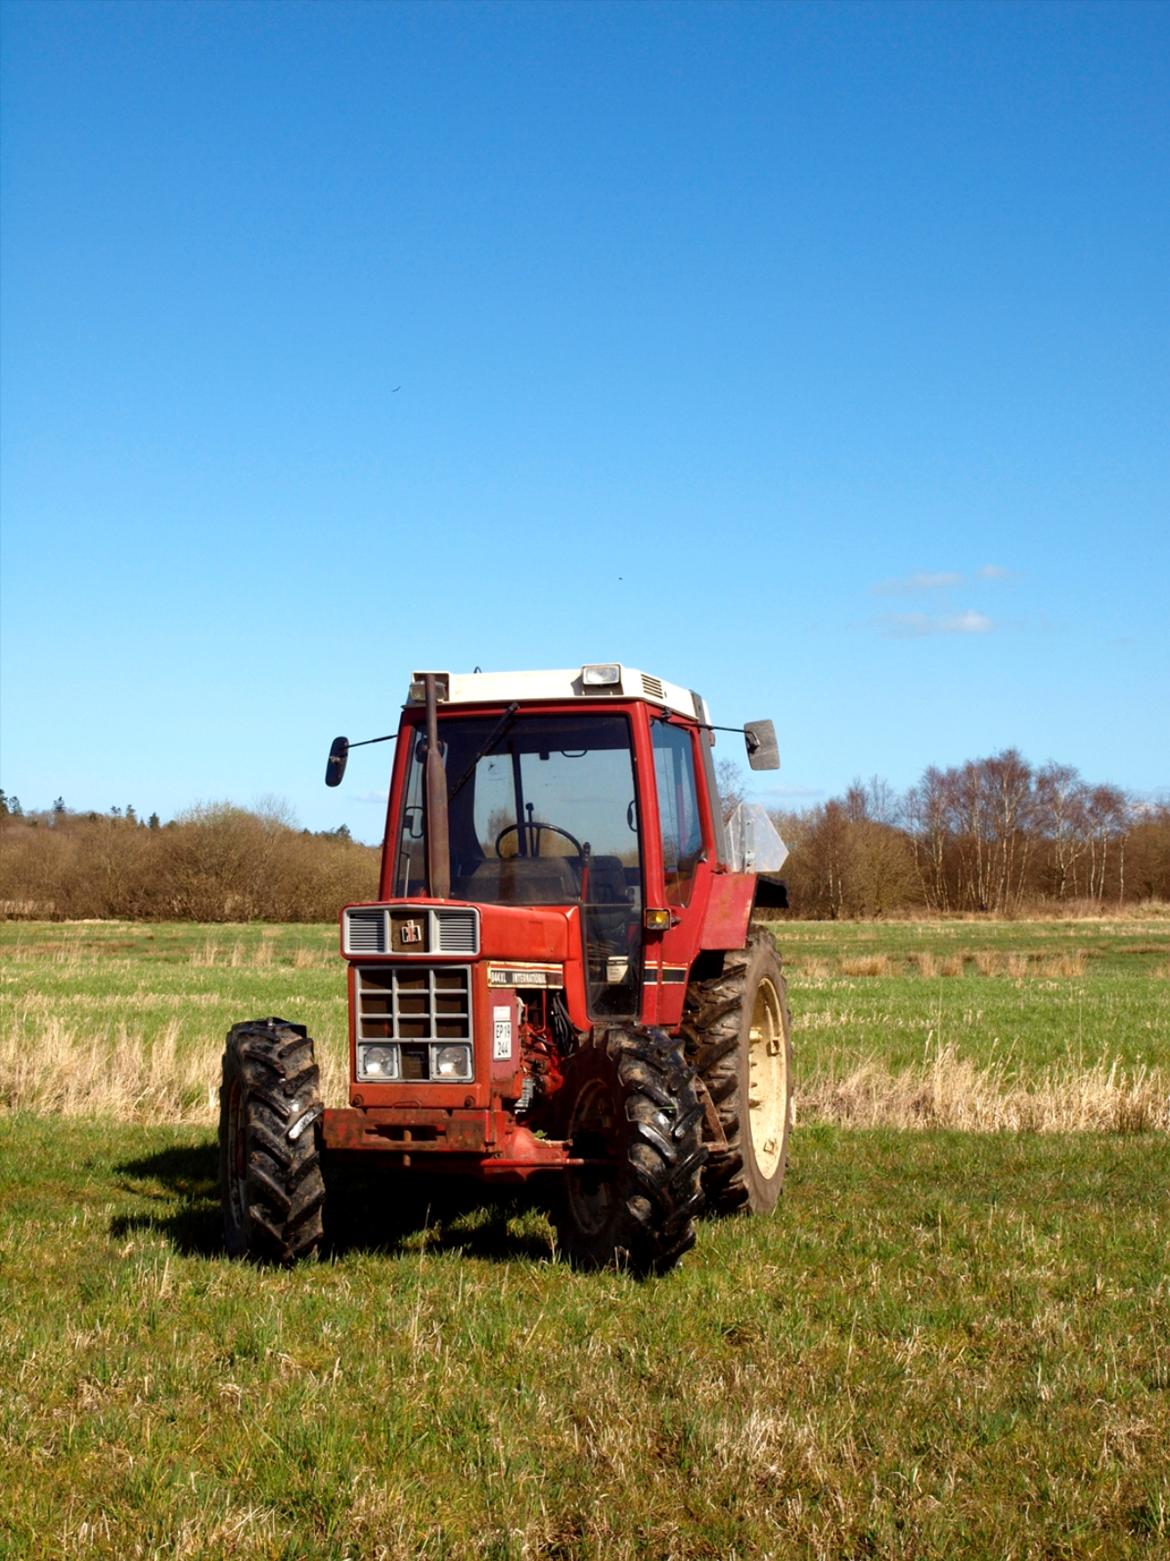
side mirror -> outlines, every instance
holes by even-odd
[[[744,728],[745,740],[749,765],[752,770],[774,770],[780,768],[780,760],[774,724],[770,719],[747,723]]]
[[[325,785],[335,787],[340,784],[345,772],[349,748],[348,738],[339,735],[332,743],[327,763],[325,775]]]

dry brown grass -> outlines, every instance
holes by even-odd
[[[864,1127],[945,1127],[976,1131],[1016,1130],[1052,1132],[1082,1130],[1124,1132],[1170,1129],[1170,1083],[1164,1073],[1142,1065],[1129,1070],[1107,1058],[1086,1067],[1070,1063],[1047,1069],[1024,1084],[1012,1078],[1006,1060],[981,1067],[944,1046],[917,1068],[894,1074],[875,1058],[841,1076],[824,1078],[797,1092],[800,1119]],[[28,1011],[0,1041],[0,1110],[106,1117],[128,1121],[213,1123],[218,1111],[217,1087],[222,1046],[218,1039],[182,1044],[178,1020],[169,1021],[152,1041],[125,1023],[96,1032],[71,1027],[56,1017]],[[331,1105],[344,1103],[347,1083],[343,1060],[322,1047],[318,1052],[324,1097]]]
[[[153,1040],[126,1024],[82,1031],[69,1026],[55,1016],[23,1013],[0,1039],[0,1111],[28,1111],[72,1117],[107,1117],[123,1121],[208,1123],[217,1119],[221,1040],[182,1044],[178,1019],[167,1022]],[[347,1083],[342,1064],[329,1052],[319,1048],[323,1092],[328,1102],[340,1105],[345,1100]]]
[[[894,973],[889,956],[881,954],[840,959],[840,968],[844,975],[854,977],[887,977]]]
[[[839,1077],[826,1077],[798,1093],[801,1118],[862,1127],[940,1127],[976,1131],[1084,1131],[1133,1132],[1170,1129],[1170,1079],[1143,1064],[1127,1070],[1115,1059],[1084,1066],[1071,1063],[1050,1067],[1024,1083],[1014,1080],[1005,1061],[978,1066],[946,1045],[920,1068],[892,1073],[875,1058]]]
[[[1042,961],[1039,973],[1045,978],[1082,978],[1085,972],[1086,953],[1078,949],[1072,953],[1050,957]]]
[[[965,950],[945,957],[928,950],[908,952],[903,958],[886,954],[842,956],[835,963],[836,970],[846,978],[887,978],[907,974],[930,980],[962,976],[969,962],[981,976],[1019,981],[1030,978],[1051,979],[1076,979],[1085,976],[1087,954],[1081,950],[1046,957],[1036,953],[999,950]],[[834,974],[834,961],[808,956],[792,962],[792,970],[809,979],[828,979]]]
[[[1084,976],[1087,955],[1082,949],[1047,957],[1015,951],[981,950],[969,955],[979,973],[989,977],[1006,977],[1015,981],[1033,977],[1044,979],[1076,979]]]
[[[1027,971],[1027,957],[1019,953],[994,950],[979,950],[971,956],[977,971],[984,976],[994,976],[1007,975],[1017,978],[1022,977]]]
[[[281,931],[279,927],[263,928],[260,941],[252,946],[239,938],[228,944],[214,938],[207,938],[202,945],[190,953],[189,962],[195,968],[261,969],[271,967],[281,961],[277,942]],[[302,946],[283,959],[297,969],[333,967],[337,965],[337,954],[334,948],[314,948]]]
[[[909,968],[925,979],[950,978],[961,976],[964,970],[964,958],[961,954],[942,957],[930,950],[912,952],[908,956]]]
[[[296,950],[292,959],[293,969],[338,969],[338,954],[335,946],[327,946],[319,948],[301,947]]]

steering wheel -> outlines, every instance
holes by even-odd
[[[540,856],[540,835],[543,830],[565,837],[575,848],[577,855],[583,855],[582,845],[569,831],[556,825],[531,820],[522,825],[510,824],[500,831],[495,840],[496,857],[500,857],[500,845],[504,838],[511,833],[518,833],[521,827],[535,832],[533,843],[533,857]]]

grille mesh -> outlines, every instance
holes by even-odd
[[[366,910],[351,910],[346,913],[346,951],[357,954],[379,954],[387,952],[387,923],[385,910],[380,909]]]
[[[460,966],[436,967],[381,965],[357,969],[357,1037],[359,1041],[394,1041],[411,1043],[471,1041],[470,969]]]
[[[435,914],[438,924],[437,948],[439,952],[451,954],[474,954],[477,950],[477,917],[473,911],[438,910]]]

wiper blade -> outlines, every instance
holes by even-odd
[[[453,800],[471,778],[480,760],[487,755],[515,721],[519,707],[517,702],[507,707],[504,713],[449,794],[449,800]]]

